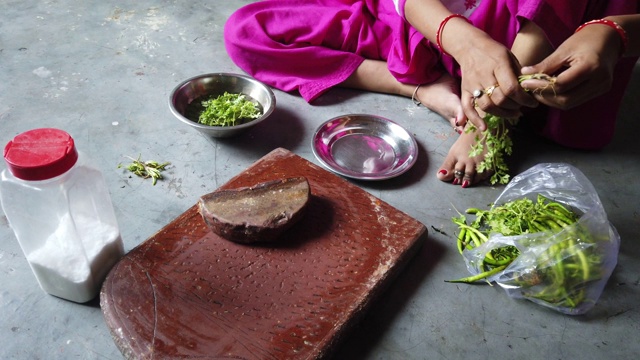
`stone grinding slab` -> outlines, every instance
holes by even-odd
[[[278,244],[246,245],[234,243],[217,236],[208,229],[195,205],[128,253],[110,272],[101,290],[100,303],[106,323],[118,348],[127,359],[166,359],[189,358],[232,359],[316,359],[327,358],[372,302],[398,274],[407,261],[415,254],[426,236],[426,226],[349,182],[284,149],[275,149],[221,187],[225,189],[239,188],[274,179],[305,175],[311,187],[311,201],[304,218],[283,234]]]

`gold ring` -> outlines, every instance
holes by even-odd
[[[491,86],[483,91],[488,97],[492,97],[491,96],[496,88],[500,85],[497,84],[492,86]]]

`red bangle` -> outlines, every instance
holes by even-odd
[[[441,42],[441,37],[442,31],[444,28],[447,22],[453,18],[461,18],[468,22],[469,23],[471,23],[466,17],[460,14],[451,14],[443,19],[440,24],[436,33],[436,43],[437,47],[440,51],[442,54],[450,56],[443,48]]]
[[[622,43],[620,54],[622,56],[626,52],[628,45],[628,37],[626,32],[619,24],[614,21],[605,19],[595,19],[597,20],[592,20],[585,23],[578,27],[575,31],[575,33],[579,32],[585,27],[589,25],[596,24],[600,24],[608,26],[615,30],[619,35],[621,39]]]

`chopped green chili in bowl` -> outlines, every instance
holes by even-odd
[[[204,109],[199,116],[198,123],[211,126],[236,126],[260,117],[262,113],[259,105],[251,101],[246,95],[242,94],[230,93],[227,92],[217,97],[202,101],[201,104]]]

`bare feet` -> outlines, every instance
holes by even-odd
[[[492,174],[488,171],[478,174],[475,167],[484,160],[484,154],[474,157],[469,157],[469,153],[476,140],[477,131],[467,133],[463,131],[459,138],[453,144],[437,174],[438,179],[457,185],[461,185],[464,188],[476,184],[489,178]],[[544,32],[532,22],[526,21],[517,36],[512,47],[512,51],[521,64],[529,64],[538,62],[551,53],[553,49],[546,39]],[[457,114],[462,105],[454,106],[440,99],[440,103],[432,104],[434,110],[451,122],[452,114]],[[451,93],[459,97],[457,92]],[[438,109],[438,105],[444,108]]]
[[[466,120],[460,100],[457,81],[447,74],[433,83],[421,86],[416,94],[418,99],[422,104],[446,119],[460,136],[452,146],[437,174],[438,179],[457,185],[460,185],[465,188],[486,179],[490,174],[485,173],[477,174],[476,165],[482,161],[484,156],[469,157],[470,148],[475,142],[476,132],[464,133],[464,122],[460,120]]]
[[[471,159],[468,155],[472,145],[475,141],[475,133],[463,133],[466,117],[463,111],[460,96],[458,81],[446,73],[434,82],[419,86],[414,99],[420,101],[422,105],[437,113],[448,121],[451,125],[461,136],[452,147],[437,175],[439,179],[466,187],[483,180],[487,175],[476,176],[475,165],[483,160],[483,155]],[[340,86],[411,97],[416,87],[412,85],[400,83],[394,78],[388,70],[385,62],[374,60],[364,60],[352,75],[343,82]],[[455,169],[464,171],[467,175],[464,179],[462,175],[457,180],[454,173]]]
[[[488,171],[478,174],[475,167],[484,159],[484,154],[474,157],[470,157],[469,154],[472,145],[476,142],[475,138],[479,130],[472,132],[463,132],[451,147],[443,163],[439,169],[437,175],[438,179],[446,182],[450,182],[454,185],[460,185],[465,188],[478,183],[486,179],[491,175]]]
[[[456,80],[448,74],[444,74],[439,79],[432,83],[423,85],[419,87],[415,97],[421,104],[445,118],[458,133],[462,132],[466,118],[463,111],[459,95],[458,85]]]

